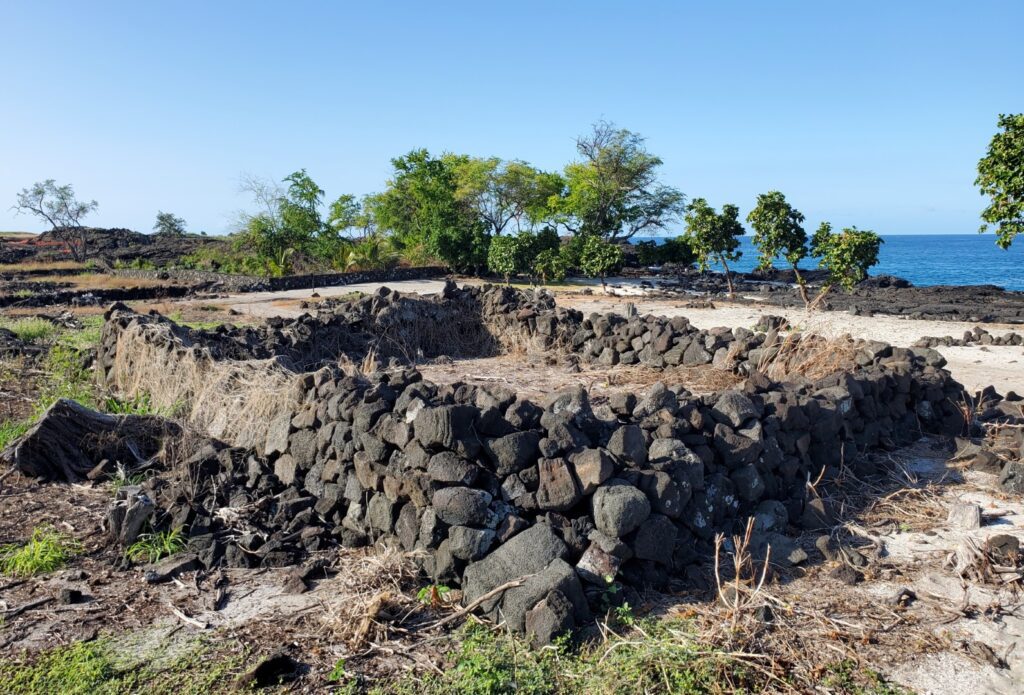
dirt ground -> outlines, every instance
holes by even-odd
[[[727,389],[742,380],[734,374],[708,366],[684,367],[671,367],[661,370],[640,366],[618,366],[611,368],[584,363],[570,363],[537,355],[506,355],[497,357],[453,360],[449,359],[433,360],[416,366],[426,379],[441,384],[460,382],[480,385],[497,384],[508,387],[537,402],[544,402],[551,394],[569,387],[580,385],[587,389],[594,405],[599,405],[614,393],[631,392],[636,393],[659,381],[672,385],[678,384],[697,395]]]

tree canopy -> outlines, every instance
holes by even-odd
[[[373,199],[373,211],[379,227],[394,234],[401,247],[421,246],[430,254],[442,260],[456,271],[467,271],[482,268],[486,263],[489,237],[486,227],[467,198],[458,197],[458,178],[451,164],[440,158],[432,157],[426,149],[419,149],[392,160],[394,173],[385,191]]]
[[[577,151],[582,159],[565,167],[566,195],[551,198],[551,205],[560,222],[574,234],[595,234],[611,241],[626,240],[641,232],[653,233],[664,229],[678,220],[684,209],[685,197],[681,192],[660,182],[658,173],[663,161],[646,150],[643,137],[626,129],[619,129],[610,123],[601,121],[594,125],[592,133],[577,140]]]
[[[186,223],[184,219],[173,214],[173,213],[158,211],[153,229],[158,234],[169,236],[181,236],[185,234],[186,230]]]
[[[993,225],[997,235],[997,244],[1004,249],[1009,248],[1016,236],[1024,231],[1024,114],[999,115],[998,126],[1001,130],[993,136],[986,155],[978,162],[978,174],[975,184],[980,188],[980,192],[990,198],[991,202],[981,213],[983,223],[978,231],[985,232]]]
[[[496,157],[482,158],[465,155],[446,154],[441,158],[454,174],[456,182],[456,199],[470,207],[485,226],[490,235],[500,235],[513,224],[516,231],[530,230],[546,221],[551,213],[548,203],[550,198],[560,196],[566,184],[559,174],[544,172],[520,160],[504,161]]]
[[[758,196],[756,205],[748,215],[747,220],[754,230],[753,242],[759,251],[759,269],[768,270],[774,267],[774,260],[781,256],[788,262],[794,272],[799,290],[804,301],[808,301],[806,286],[798,265],[808,254],[807,244],[808,240],[807,234],[803,227],[804,215],[790,204],[781,192],[773,190]]]
[[[724,204],[720,214],[702,198],[696,198],[686,207],[685,220],[687,236],[701,270],[707,270],[710,261],[717,261],[723,266],[730,294],[734,292],[732,278],[728,263],[738,261],[742,254],[739,250],[740,238],[744,233],[744,229],[738,218],[739,210],[737,206],[730,204]]]
[[[853,227],[845,228],[839,233],[833,232],[831,224],[823,221],[812,238],[810,245],[810,255],[819,258],[819,268],[828,272],[827,280],[812,305],[817,306],[834,286],[839,286],[848,291],[867,277],[867,271],[878,262],[878,256],[883,240],[874,232]]]

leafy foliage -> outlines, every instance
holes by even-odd
[[[753,242],[760,252],[758,267],[765,270],[773,268],[775,258],[782,257],[796,270],[798,265],[807,255],[807,235],[802,225],[805,218],[801,212],[790,205],[783,194],[778,191],[770,191],[758,196],[756,205],[746,218],[754,231]]]
[[[53,178],[38,182],[18,193],[14,208],[16,212],[30,214],[51,225],[53,235],[66,245],[74,260],[80,262],[84,260],[88,254],[87,235],[82,223],[83,218],[96,209],[99,204],[95,201],[78,201],[70,184],[58,186]]]
[[[366,221],[368,213],[351,195],[343,195],[331,204],[326,222],[322,213],[325,193],[303,168],[285,177],[286,188],[258,179],[249,179],[242,187],[252,194],[261,211],[255,214],[244,214],[235,246],[237,251],[248,250],[252,255],[241,260],[242,272],[265,273],[276,276],[291,273],[299,259],[312,258],[335,268],[344,267],[351,240],[346,234],[359,224],[370,225]],[[239,261],[229,261],[226,265],[234,267]]]
[[[1016,236],[1024,231],[1024,114],[999,115],[998,126],[1001,130],[991,140],[987,153],[978,163],[978,175],[974,185],[979,186],[981,193],[992,200],[981,214],[983,223],[979,231],[984,232],[991,226],[995,226],[998,246],[1008,249]]]
[[[551,197],[561,195],[565,184],[560,174],[544,172],[518,160],[504,161],[496,157],[484,158],[447,154],[441,158],[454,174],[456,182],[456,198],[472,209],[491,235],[500,235],[514,222],[516,231],[528,231],[547,220],[551,213],[548,202]]]
[[[153,229],[158,234],[169,236],[179,237],[184,235],[186,231],[186,223],[184,219],[168,212],[158,211]]]
[[[419,149],[392,160],[394,174],[385,191],[372,199],[371,205],[379,227],[394,234],[402,247],[422,247],[457,271],[468,271],[482,268],[486,264],[489,238],[485,226],[466,199],[459,199],[457,176],[451,165],[442,158],[433,158],[426,149]]]
[[[247,649],[237,650],[222,639],[218,643],[202,638],[176,646],[172,653],[165,644],[157,647],[132,643],[130,635],[117,641],[108,637],[85,642],[78,642],[39,652],[31,657],[27,654],[0,660],[0,679],[4,692],[13,695],[118,695],[122,693],[145,693],[155,695],[205,695],[238,691],[237,678],[250,654]]]
[[[810,254],[820,259],[819,268],[828,271],[828,279],[811,306],[817,306],[834,286],[839,286],[848,291],[867,277],[867,270],[878,262],[878,254],[883,240],[874,232],[866,230],[859,230],[855,227],[845,228],[839,233],[833,232],[830,223],[823,221],[813,236],[810,245]]]
[[[579,267],[586,274],[592,277],[600,277],[603,287],[606,291],[606,278],[608,274],[618,269],[623,264],[623,252],[619,246],[596,235],[587,235],[583,244],[580,256]]]
[[[687,237],[671,237],[663,240],[661,245],[651,239],[635,243],[639,263],[644,266],[656,266],[671,263],[686,265],[692,265],[697,258]]]
[[[558,250],[553,248],[548,248],[539,252],[534,259],[532,269],[533,273],[540,278],[542,282],[546,284],[550,282],[563,282],[566,277],[568,266],[565,255]]]
[[[662,160],[646,151],[643,137],[628,130],[616,128],[613,124],[603,121],[594,124],[592,133],[577,140],[577,150],[582,159],[565,167],[566,196],[552,198],[551,204],[560,222],[576,234],[594,234],[614,241],[627,239],[642,231],[653,232],[665,228],[682,214],[685,198],[681,192],[660,182],[658,175]]]
[[[12,544],[0,546],[0,573],[16,577],[27,577],[43,573],[51,572],[64,566],[70,558],[81,551],[81,544],[74,539],[57,531],[51,527],[39,527],[34,530],[29,540],[24,545]]]
[[[721,263],[725,272],[730,294],[734,292],[731,273],[727,263],[738,261],[742,254],[739,250],[740,238],[745,232],[738,218],[739,211],[737,206],[730,204],[724,205],[720,214],[702,198],[696,198],[686,207],[685,220],[688,239],[701,269],[706,270],[711,260]]]

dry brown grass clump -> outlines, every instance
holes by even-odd
[[[768,349],[757,365],[758,370],[773,380],[782,381],[793,376],[802,376],[812,380],[821,378],[842,370],[848,370],[855,366],[855,356],[858,350],[857,343],[848,337],[826,338],[815,335],[803,335],[795,333],[787,336],[777,347]]]
[[[297,405],[295,384],[296,375],[280,366],[275,360],[215,361],[195,349],[167,349],[175,341],[168,326],[157,324],[133,324],[119,333],[116,355],[110,377],[113,390],[123,399],[147,397],[155,410],[181,417],[201,431],[239,446],[250,447],[262,445],[266,437],[267,425],[283,410],[292,410]],[[163,332],[166,336],[156,337],[153,332]]]

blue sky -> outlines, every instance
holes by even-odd
[[[303,166],[331,196],[380,190],[390,170],[389,159],[416,147],[524,159],[544,168],[560,168],[574,156],[574,138],[601,117],[647,136],[649,149],[664,159],[664,179],[689,195],[738,204],[745,214],[759,192],[778,187],[815,225],[822,219],[887,233],[973,233],[983,201],[973,186],[974,168],[995,128],[997,113],[1024,111],[1020,29],[1024,22],[1022,0],[959,2],[519,2],[511,3],[173,2],[55,2],[7,0],[0,7],[0,229],[41,229],[38,224],[7,209],[19,189],[45,177],[73,183],[78,195],[100,201],[91,224],[150,230],[157,209],[184,216],[193,231],[223,232],[247,201],[237,188],[243,172],[279,179]]]

